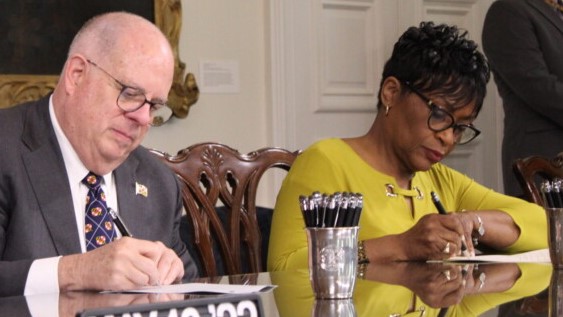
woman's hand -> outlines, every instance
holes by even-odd
[[[505,291],[511,288],[520,276],[520,270],[515,263],[499,263],[479,266],[475,264],[452,264],[417,262],[391,262],[389,263],[371,263],[366,267],[365,279],[382,282],[388,284],[401,285],[411,290],[428,305],[435,308],[451,306],[460,303],[465,295],[470,294]]]
[[[430,214],[423,217],[409,230],[399,235],[406,259],[411,260],[445,259],[455,255],[460,255],[462,251],[462,245],[465,233],[464,226],[460,218],[449,215]]]
[[[513,244],[518,238],[520,234],[520,228],[514,222],[510,215],[502,211],[496,210],[481,210],[477,211],[466,211],[448,214],[451,216],[459,219],[463,227],[464,233],[469,251],[473,251],[475,246],[479,244],[483,244],[490,248],[501,250]]]
[[[459,255],[474,255],[475,247],[473,243],[473,238],[478,238],[478,243],[494,249],[502,250],[515,242],[518,238],[520,231],[510,216],[503,211],[488,210],[486,211],[473,211],[450,213],[446,215],[436,214],[425,215],[410,229],[400,234],[390,235],[364,241],[366,253],[370,261],[374,262],[414,260],[445,259]]]

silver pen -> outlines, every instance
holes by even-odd
[[[133,237],[132,235],[123,222],[115,210],[111,208],[108,208],[108,211],[115,224],[123,237]]]

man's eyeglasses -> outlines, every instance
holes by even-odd
[[[403,84],[423,100],[430,110],[430,112],[427,123],[429,129],[436,132],[440,132],[453,127],[453,131],[455,139],[455,143],[461,145],[466,144],[475,139],[475,138],[482,132],[470,124],[457,124],[453,115],[446,110],[439,107],[432,101],[416,89],[407,81],[402,81]]]
[[[167,112],[164,110],[170,109],[165,103],[149,101],[146,97],[144,93],[137,88],[131,87],[124,84],[113,76],[108,72],[91,60],[87,59],[87,62],[103,72],[117,83],[121,88],[120,92],[117,98],[116,103],[119,108],[125,112],[132,112],[136,111],[142,107],[147,103],[150,105],[150,112],[153,123],[158,122],[163,123],[162,112]],[[166,118],[166,120],[171,116],[171,110],[169,110],[170,114]]]

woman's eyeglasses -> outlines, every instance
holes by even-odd
[[[470,124],[457,124],[453,115],[446,110],[439,107],[431,100],[416,89],[407,81],[401,81],[405,86],[423,100],[428,107],[430,111],[427,123],[429,129],[435,132],[440,132],[452,128],[454,135],[456,144],[461,145],[466,144],[475,139],[475,138],[482,132]]]

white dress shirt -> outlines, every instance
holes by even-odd
[[[80,160],[61,128],[54,113],[53,105],[51,96],[49,103],[49,108],[50,116],[63,157],[70,186],[72,197],[76,222],[82,253],[86,252],[84,227],[85,223],[85,217],[86,197],[88,190],[87,186],[81,183],[82,179],[87,175],[89,171]],[[25,296],[46,293],[59,293],[58,272],[58,264],[61,256],[49,258],[38,259],[33,262],[30,268],[26,282],[24,293]],[[106,196],[106,201],[108,205],[118,212],[115,180],[112,173],[103,175],[102,188]],[[117,229],[117,231],[118,238],[121,235]]]

